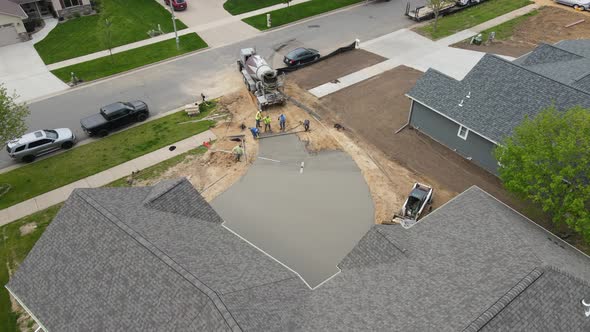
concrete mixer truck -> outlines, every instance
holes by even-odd
[[[283,77],[279,75],[276,70],[272,69],[262,56],[259,55],[254,48],[245,48],[240,51],[240,57],[238,61],[238,69],[243,76],[244,82],[249,91],[256,97],[259,109],[263,109],[265,107],[276,104],[284,104],[287,98],[282,91],[283,83]]]

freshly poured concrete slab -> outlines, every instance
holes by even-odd
[[[213,201],[212,205],[225,221],[225,226],[298,273],[312,289],[338,272],[337,265],[350,251],[373,224],[374,212],[369,190],[360,170],[350,156],[340,151],[329,151],[310,155],[295,135],[288,135],[260,140],[260,156],[280,161],[279,163],[258,158],[244,177],[228,190]],[[302,161],[304,166],[301,172]]]

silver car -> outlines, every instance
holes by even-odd
[[[52,129],[54,130],[45,129],[26,134],[18,139],[7,142],[7,152],[12,158],[21,160],[25,162],[32,162],[39,156],[61,149],[70,149],[76,142],[76,138],[74,134],[70,129],[64,128]]]
[[[590,0],[554,0],[555,2],[573,7],[576,9],[581,10],[590,10]]]

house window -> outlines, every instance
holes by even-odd
[[[82,0],[60,0],[60,2],[62,6],[62,8],[66,8],[78,6],[82,5]]]
[[[466,140],[469,132],[469,129],[465,128],[467,127],[460,126],[459,130],[457,135],[464,140]]]

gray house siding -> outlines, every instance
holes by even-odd
[[[431,110],[431,109],[415,101],[412,104],[412,108],[410,120],[410,124],[415,128],[434,139],[440,143],[454,150],[461,155],[467,158],[471,157],[473,162],[497,176],[497,162],[493,156],[492,152],[495,147],[495,144],[473,132],[469,130],[466,141],[458,136],[460,125]]]

